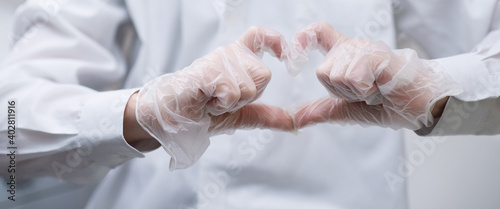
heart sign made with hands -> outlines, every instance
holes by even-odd
[[[319,99],[300,108],[294,115],[294,124],[297,129],[311,124],[328,121],[344,124],[350,124],[373,125],[395,129],[406,128],[413,130],[431,126],[445,104],[449,96],[457,95],[462,92],[461,87],[446,74],[440,70],[440,66],[434,61],[419,59],[416,52],[410,49],[398,50],[392,50],[382,42],[373,42],[360,38],[348,38],[327,23],[322,22],[309,25],[296,33],[291,43],[290,52],[287,67],[291,73],[297,73],[302,65],[306,63],[308,54],[313,50],[319,49],[325,56],[316,71],[318,79],[331,95],[329,98]]]
[[[255,26],[250,28],[235,42],[227,46],[221,47],[194,62],[184,69],[172,74],[165,74],[145,84],[140,90],[137,97],[136,117],[138,122],[153,138],[157,139],[166,151],[172,156],[170,169],[187,168],[196,162],[209,145],[209,137],[243,128],[266,128],[278,130],[289,131],[319,122],[358,123],[364,125],[375,125],[394,128],[406,127],[414,130],[429,125],[433,122],[431,111],[435,103],[457,92],[453,81],[444,74],[433,70],[433,63],[418,59],[415,52],[408,50],[397,50],[393,51],[381,42],[374,43],[358,38],[351,39],[343,35],[327,23],[314,23],[297,32],[290,46],[279,32],[269,29]],[[291,113],[279,107],[254,102],[264,91],[271,78],[271,70],[261,62],[262,52],[267,52],[285,63],[290,73],[297,74],[303,64],[307,62],[307,56],[314,48],[322,51],[325,57],[316,72],[319,80],[332,95],[328,98],[318,99]]]
[[[171,156],[170,170],[189,167],[197,161],[209,145],[209,137],[217,134],[230,132],[237,129],[262,128],[290,131],[295,129],[292,116],[282,108],[264,104],[253,103],[262,93],[271,79],[271,70],[260,61],[264,51],[281,60],[288,55],[288,45],[283,36],[274,30],[254,26],[250,28],[235,42],[227,46],[220,47],[203,57],[196,60],[189,66],[172,74],[166,74],[146,83],[139,91],[137,96],[136,115],[137,120],[141,127],[160,143]]]

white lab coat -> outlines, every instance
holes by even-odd
[[[17,174],[20,179],[52,175],[73,183],[99,183],[78,187],[68,183],[42,179],[57,186],[57,195],[24,204],[26,208],[60,204],[65,200],[72,207],[99,208],[406,208],[404,165],[402,132],[375,127],[345,126],[322,124],[307,128],[296,134],[261,130],[239,131],[232,135],[224,135],[211,138],[211,145],[199,162],[189,169],[172,172],[168,171],[169,156],[161,149],[143,153],[129,146],[122,137],[123,110],[129,96],[147,81],[162,74],[179,70],[219,46],[231,43],[250,25],[259,25],[275,29],[290,39],[297,30],[312,22],[327,21],[349,37],[360,36],[374,41],[381,40],[396,49],[399,37],[405,37],[405,43],[412,43],[431,58],[449,57],[439,61],[444,69],[467,90],[449,102],[443,116],[435,126],[419,131],[423,134],[451,134],[466,130],[473,134],[500,133],[498,126],[474,125],[478,122],[498,124],[500,116],[488,112],[498,113],[498,80],[488,79],[500,72],[499,3],[495,0],[477,2],[444,0],[434,3],[383,0],[365,1],[340,0],[332,1],[245,0],[181,1],[32,1],[18,10],[15,25],[15,44],[0,69],[0,105],[13,98],[17,101]],[[316,79],[314,70],[323,57],[315,52],[299,77],[289,77],[283,64],[266,55],[262,61],[270,67],[273,77],[260,101],[284,107],[327,96],[326,92]],[[463,118],[458,127],[446,122],[464,114],[451,107],[481,100],[478,105],[467,105],[468,117],[482,117],[474,122]],[[21,185],[20,194],[37,186],[37,182]],[[7,123],[3,119],[0,123],[0,134],[5,135]],[[387,178],[387,173],[402,174],[397,181]],[[0,150],[2,156],[8,151],[2,143]],[[5,158],[0,158],[2,166],[7,163]],[[0,169],[2,176],[6,175],[4,169]]]

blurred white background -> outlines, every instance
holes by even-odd
[[[410,209],[496,209],[500,208],[500,136],[455,136],[451,137],[441,137],[437,139],[444,143],[436,143],[434,151],[424,155],[425,157],[421,165],[415,166],[415,170],[413,174],[409,176],[408,187],[408,192]],[[414,132],[406,131],[406,140],[405,140],[407,160],[411,162],[411,155],[419,152],[423,153],[422,148],[417,145],[416,141],[431,140],[433,138],[419,137]]]
[[[10,40],[11,22],[14,11],[17,6],[23,2],[25,1],[23,0],[3,0],[1,1],[0,2],[0,58],[3,58],[8,49],[9,44]]]
[[[469,209],[473,208],[484,209],[500,209],[500,136],[470,136],[448,137],[435,139],[446,142],[436,144],[432,152],[425,153],[422,147],[417,145],[416,141],[432,140],[432,138],[421,138],[410,131],[406,131],[406,161],[415,169],[408,177],[408,197],[410,209]],[[12,15],[16,6],[24,0],[1,0],[0,5],[0,60],[4,57],[7,52],[9,44]],[[410,159],[416,156],[424,156],[423,160]],[[427,149],[432,148],[427,143]],[[424,153],[423,155],[417,153]]]

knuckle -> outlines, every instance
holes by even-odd
[[[256,35],[257,37],[261,31],[261,28],[259,26],[253,25],[251,26],[250,26],[244,34],[244,39],[249,39],[251,40],[255,39]]]
[[[253,80],[256,86],[260,87],[265,86],[270,82],[272,74],[270,70],[268,68],[264,67],[260,67],[254,71],[252,77]]]
[[[270,70],[266,68],[262,68],[261,73],[261,75],[266,82],[269,82],[272,76],[272,74]]]
[[[323,83],[329,85],[331,85],[330,72],[329,68],[322,66],[321,66],[317,69],[316,74],[317,78]]]
[[[219,53],[217,54],[224,55],[233,48],[232,45],[227,45],[229,46],[221,46],[216,49],[216,51]]]
[[[317,23],[318,24],[315,24],[321,28],[328,28],[332,27],[328,22],[324,21],[321,21]]]
[[[332,84],[343,84],[346,78],[346,75],[345,74],[335,73],[330,73],[330,76],[329,74],[328,78]]]
[[[256,85],[252,84],[254,85],[249,85],[249,87],[247,89],[247,94],[251,95],[250,96],[250,97],[254,97],[255,96],[257,92],[257,88]]]
[[[249,83],[245,84],[241,89],[241,99],[242,101],[246,101],[250,100],[255,97],[257,91],[256,86],[252,83]]]
[[[232,88],[227,92],[226,97],[226,101],[227,99],[228,103],[233,103],[237,101],[241,98],[241,93],[238,89],[234,88]]]
[[[371,41],[364,38],[358,37],[356,37],[351,39],[351,42],[356,43],[357,46],[360,47],[365,47],[373,43]]]
[[[260,27],[255,25],[253,25],[249,27],[247,31],[253,33],[257,33],[260,29]]]

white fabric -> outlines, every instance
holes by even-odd
[[[122,164],[107,174],[91,195],[73,195],[76,200],[86,199],[86,208],[400,208],[406,208],[405,183],[389,184],[383,175],[388,172],[397,173],[403,157],[402,132],[379,128],[342,127],[331,124],[323,124],[307,128],[296,134],[258,130],[252,131],[237,131],[234,135],[213,137],[211,145],[198,164],[186,170],[168,172],[168,156],[161,148],[146,154],[143,159],[142,154],[126,144],[122,136],[123,109],[128,96],[144,83],[159,75],[181,69],[218,46],[231,43],[250,25],[261,25],[281,32],[290,39],[294,32],[310,23],[325,20],[348,36],[359,36],[374,40],[382,40],[395,49],[396,30],[406,31],[433,59],[470,52],[492,30],[494,12],[499,1],[492,0],[479,2],[444,0],[432,4],[418,1],[392,1],[387,0],[365,1],[340,0],[336,1],[267,1],[263,0],[163,1],[32,1],[18,10],[14,30],[19,38],[0,68],[0,105],[13,97],[18,101],[18,135],[16,139],[22,152],[18,155],[18,177],[45,175],[57,176],[51,165],[56,162],[69,166],[66,159],[75,153],[88,153],[77,149],[87,140],[91,141],[91,153],[81,157],[85,159],[62,176],[66,180],[79,183],[96,181],[113,167]],[[283,107],[328,95],[316,78],[314,71],[323,56],[313,53],[302,74],[294,78],[289,76],[283,64],[265,55],[264,62],[273,72],[273,78],[260,101]],[[485,64],[487,69],[478,72],[498,72],[498,64]],[[137,42],[129,43],[132,25],[136,29]],[[0,135],[6,135],[6,120],[1,120]],[[0,144],[0,154],[6,154],[5,144]],[[484,45],[498,44],[497,40],[492,39]],[[490,50],[494,55],[500,52],[499,47]],[[130,53],[120,53],[126,49],[132,49]],[[5,165],[4,158],[0,158],[0,164]],[[489,56],[495,61],[499,56]]]
[[[449,135],[494,135],[500,133],[499,123],[500,113],[500,99],[496,98],[491,98],[478,101],[463,101],[456,98],[452,97],[448,102],[442,116],[437,124],[430,128],[425,128],[416,132],[417,134],[422,135],[442,136]]]
[[[442,68],[446,72],[463,87],[464,92],[449,101],[438,123],[433,126],[417,131],[419,135],[447,135],[470,134],[483,134],[487,135],[500,134],[500,126],[496,125],[500,123],[498,104],[500,99],[500,2],[493,0],[485,1],[460,1],[456,2],[442,1],[436,4],[429,4],[425,2],[413,1],[402,1],[400,5],[403,9],[397,16],[398,26],[424,49],[425,53],[436,59]],[[452,12],[437,12],[439,11],[454,11]]]

